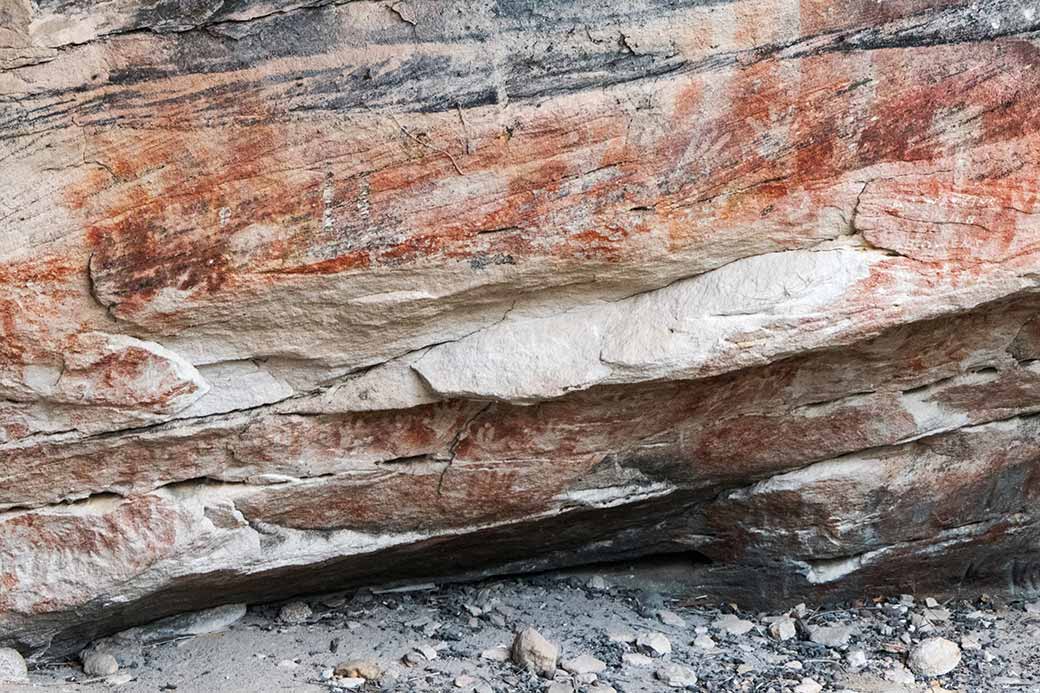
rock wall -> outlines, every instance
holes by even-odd
[[[1029,0],[720,0],[716,1],[322,0],[0,0],[0,643],[58,656],[102,633],[186,609],[394,580],[477,575],[673,551],[699,555],[706,591],[751,603],[846,596],[864,591],[977,588],[1034,593],[1040,584],[1040,3]]]

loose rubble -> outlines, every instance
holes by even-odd
[[[154,625],[107,638],[84,651],[82,666],[46,666],[28,674],[35,684],[77,683],[76,692],[119,688],[120,693],[167,691],[191,693],[224,689],[234,680],[236,690],[291,690],[302,693],[336,693],[347,690],[422,693],[630,693],[682,690],[747,693],[980,693],[1040,690],[1040,609],[984,597],[943,601],[931,596],[900,595],[762,614],[680,594],[665,595],[614,584],[603,590],[587,578],[547,575],[407,592],[371,592],[297,600],[284,605],[254,606],[240,619],[230,610],[190,620],[223,625],[195,636],[164,623],[160,632],[177,634],[170,640],[156,640]],[[0,649],[0,680],[19,681],[21,654]]]

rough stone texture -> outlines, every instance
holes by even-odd
[[[843,596],[862,590],[1039,590],[1040,444],[1040,5],[992,0],[764,0],[591,2],[246,0],[181,3],[0,0],[0,642],[58,657],[97,636],[182,611],[377,582],[518,570],[659,552],[693,552],[704,559],[704,588],[747,603]]]

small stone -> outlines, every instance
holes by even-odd
[[[475,688],[475,693],[495,693],[494,689],[488,684],[481,684]]]
[[[473,686],[477,680],[473,676],[462,674],[454,679],[453,683],[456,688],[467,688]]]
[[[803,665],[801,661],[795,660],[785,662],[784,667],[788,669],[799,671],[803,669]]]
[[[350,689],[356,689],[364,686],[367,681],[363,678],[337,678],[332,681],[333,685],[339,688]]]
[[[464,605],[464,609],[473,617],[480,617],[483,613],[483,609],[477,606],[471,605]]]
[[[867,657],[865,651],[861,649],[854,649],[845,654],[845,659],[850,669],[855,670],[861,669],[867,665]]]
[[[574,693],[573,687],[570,683],[562,682],[553,682],[546,690],[547,693]]]
[[[923,614],[926,619],[933,623],[940,623],[949,621],[951,617],[951,613],[949,609],[939,607],[937,608],[928,608],[924,610]]]
[[[705,650],[713,650],[716,646],[715,642],[709,635],[700,635],[694,639],[693,644],[696,647]]]
[[[597,575],[590,578],[587,583],[589,588],[595,591],[607,591],[610,587],[603,577]]]
[[[320,671],[319,677],[322,681],[326,681],[331,680],[334,676],[334,668],[327,668]]]
[[[686,688],[696,685],[697,681],[696,673],[688,667],[674,662],[662,664],[655,672],[655,677],[666,685],[672,688]]]
[[[598,674],[589,672],[575,675],[574,678],[577,682],[585,684],[590,684],[594,682],[598,679]]]
[[[811,678],[803,678],[800,683],[793,688],[793,693],[821,693],[823,686]]]
[[[419,666],[425,663],[426,659],[423,655],[415,651],[409,651],[402,657],[402,661],[406,666],[413,667]]]
[[[307,621],[312,615],[312,610],[305,602],[299,601],[293,601],[282,606],[277,617],[280,622],[291,624],[298,624]]]
[[[788,617],[784,616],[776,620],[768,626],[769,634],[775,639],[781,641],[786,641],[796,636],[797,631],[795,621]]]
[[[737,636],[745,634],[753,628],[754,624],[750,621],[742,619],[732,614],[727,614],[715,620],[712,625],[718,630]]]
[[[638,636],[636,642],[637,647],[649,652],[653,655],[662,656],[671,653],[672,649],[671,643],[665,635],[655,632],[645,632]]]
[[[368,680],[376,680],[380,678],[382,671],[378,665],[371,661],[357,660],[351,660],[337,664],[334,669],[334,675],[338,677],[349,678],[362,678]]]
[[[806,617],[808,613],[807,607],[805,603],[798,603],[791,611],[795,618],[801,619]]]
[[[915,598],[911,595],[907,594],[901,594],[900,597],[900,603],[905,606],[913,606],[915,602]]]
[[[678,628],[684,628],[686,624],[685,620],[675,613],[668,610],[661,610],[656,613],[658,618],[663,624]]]
[[[436,648],[428,645],[421,645],[413,648],[418,652],[424,656],[426,660],[431,661],[438,659],[438,652]]]
[[[635,667],[646,668],[653,666],[653,661],[651,658],[639,653],[624,653],[622,656],[622,660],[624,664]]]
[[[1024,603],[1024,609],[1026,613],[1035,614],[1040,614],[1040,601],[1036,601],[1032,602]]]
[[[119,666],[117,660],[110,654],[91,652],[83,656],[82,662],[83,670],[87,675],[97,677],[105,677],[115,674],[118,670]]]
[[[279,668],[288,669],[296,669],[301,665],[297,662],[292,660],[285,659],[278,662],[277,665]]]
[[[106,683],[112,686],[120,686],[129,683],[133,680],[133,676],[130,674],[124,673],[110,676],[105,679]]]
[[[938,601],[931,597],[925,598],[925,606],[931,609],[938,608],[940,605]]]
[[[0,683],[24,683],[28,682],[28,674],[26,662],[20,653],[12,648],[0,648]]]
[[[546,639],[534,628],[529,627],[517,633],[512,646],[511,653],[513,662],[522,668],[531,671],[547,678],[551,678],[555,674],[558,655],[558,648]]]
[[[852,635],[853,631],[851,627],[843,625],[838,625],[834,626],[818,626],[810,629],[810,638],[812,642],[832,648],[839,648],[847,645]]]
[[[572,674],[578,675],[590,673],[597,674],[606,669],[606,664],[602,661],[588,654],[583,654],[574,658],[563,660],[561,667],[566,671]]]
[[[510,654],[509,649],[503,646],[498,646],[493,648],[485,649],[481,654],[481,658],[486,660],[498,662],[507,662],[510,658]]]
[[[959,664],[961,657],[960,649],[957,644],[944,638],[935,637],[924,640],[911,650],[908,660],[909,668],[915,673],[924,677],[932,677],[941,676],[953,670]]]
[[[963,650],[971,650],[975,651],[983,649],[979,636],[975,634],[969,634],[961,637],[960,645]]]

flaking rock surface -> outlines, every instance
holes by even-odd
[[[387,581],[471,576],[673,551],[701,556],[704,590],[758,604],[913,589],[1036,592],[1040,584],[1040,3],[1032,0],[785,0],[534,2],[499,0],[116,2],[0,0],[0,644],[57,656],[98,635],[185,610]]]

